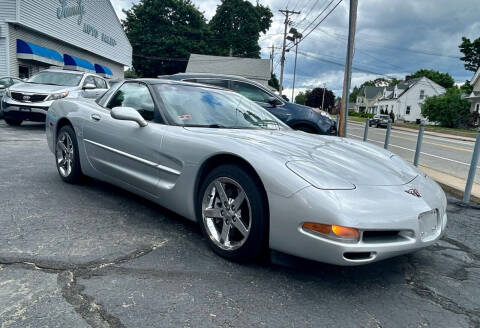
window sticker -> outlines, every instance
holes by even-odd
[[[177,117],[181,120],[189,120],[191,119],[191,115],[189,114],[183,114],[185,115],[180,115]]]

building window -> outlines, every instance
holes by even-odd
[[[425,97],[425,90],[420,90],[420,99],[424,99]]]
[[[406,115],[409,115],[411,110],[411,107],[409,106],[407,106],[406,111]]]
[[[480,105],[478,102],[476,105],[476,112],[479,113],[480,113]]]
[[[26,66],[20,65],[19,68],[19,78],[24,79],[28,78],[30,77],[29,68],[30,67]]]

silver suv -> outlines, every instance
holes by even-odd
[[[44,122],[49,107],[55,100],[67,97],[76,98],[89,98],[96,99],[108,89],[108,84],[106,80],[97,75],[83,72],[58,69],[47,69],[35,75],[24,83],[15,84],[6,89],[1,105],[6,123],[14,126],[19,125],[25,120],[37,122]]]

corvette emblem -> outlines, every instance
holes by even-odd
[[[412,189],[406,190],[404,191],[407,193],[417,197],[422,197],[418,190],[419,189],[413,188]]]

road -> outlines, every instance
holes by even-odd
[[[53,155],[48,150],[42,125],[23,125],[14,129],[0,122],[0,327],[334,327],[478,327],[480,323],[480,221],[478,217],[480,207],[462,204],[450,197],[448,209],[449,221],[445,237],[434,246],[416,253],[361,267],[336,267],[303,260],[272,252],[269,261],[244,264],[233,263],[216,256],[207,246],[197,225],[167,210],[123,190],[92,179],[80,185],[70,185],[61,181],[55,168]]]
[[[474,142],[457,140],[434,136],[424,134],[421,155],[419,164],[466,180],[473,152]],[[413,163],[417,139],[417,133],[397,130],[391,130],[389,150],[397,154],[409,162]],[[386,133],[386,128],[369,128],[368,141],[383,147]],[[363,139],[364,129],[365,124],[349,123],[348,128],[348,135],[352,138]],[[477,167],[475,182],[480,184],[480,167]]]

